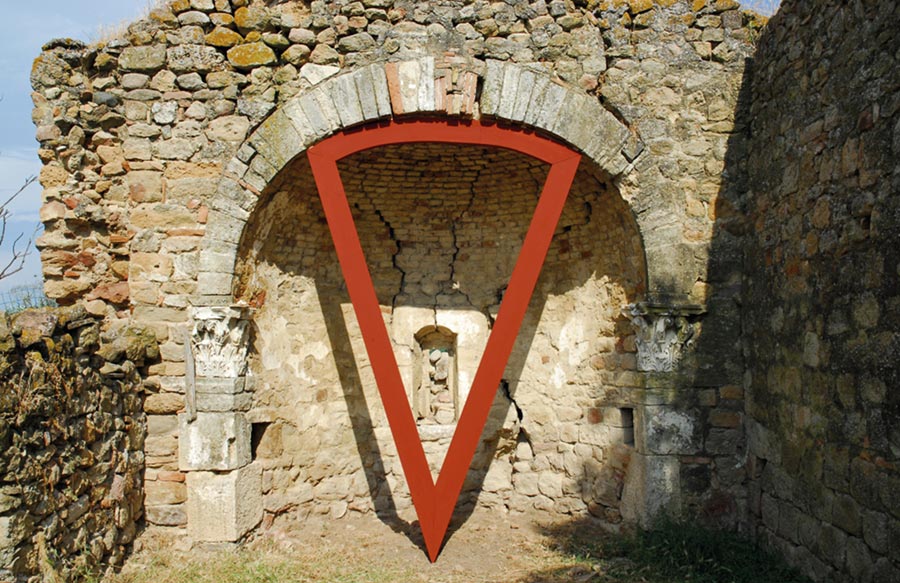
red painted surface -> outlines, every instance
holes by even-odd
[[[310,148],[308,156],[332,237],[407,481],[431,562],[438,556],[455,506],[529,303],[577,169],[581,156],[567,147],[533,133],[474,122],[412,121],[391,123],[338,134]],[[338,160],[358,152],[385,145],[422,142],[492,146],[516,151],[548,163],[551,167],[490,336],[436,483],[432,478],[396,361],[337,166]]]

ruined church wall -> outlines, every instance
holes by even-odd
[[[753,68],[748,211],[755,230],[747,245],[743,320],[746,361],[747,425],[751,473],[750,514],[754,532],[818,581],[900,581],[900,497],[900,360],[900,165],[900,53],[896,25],[900,18],[900,7],[894,2],[786,1],[763,35]]]
[[[161,362],[150,367],[145,383],[149,435],[146,444],[146,518],[153,525],[183,527],[187,521],[185,475],[180,469],[177,413],[186,407],[185,339],[191,328],[189,306],[211,292],[198,284],[200,247],[229,233],[209,233],[206,224],[224,211],[215,207],[217,185],[230,159],[248,163],[254,151],[244,140],[276,109],[331,77],[371,63],[397,62],[431,56],[455,100],[466,92],[457,85],[462,79],[483,79],[488,62],[505,61],[531,65],[573,92],[596,99],[634,134],[616,161],[622,175],[607,178],[639,226],[646,266],[655,279],[621,295],[667,306],[695,303],[700,308],[690,314],[644,314],[650,322],[661,322],[667,334],[694,340],[677,369],[651,374],[626,370],[617,359],[629,360],[631,332],[621,331],[613,357],[605,357],[600,336],[590,362],[598,367],[592,395],[621,394],[612,405],[635,404],[638,425],[631,476],[642,468],[632,487],[645,503],[686,491],[681,506],[735,521],[743,506],[739,465],[741,432],[740,354],[736,352],[736,301],[740,284],[736,231],[725,228],[733,219],[729,193],[737,187],[722,178],[746,56],[751,54],[758,23],[731,0],[597,2],[586,7],[566,2],[285,2],[269,7],[240,0],[177,0],[132,25],[122,37],[90,48],[71,41],[53,41],[36,61],[32,76],[44,190],[42,253],[47,293],[63,303],[84,302],[85,308],[111,322],[130,319],[151,327],[161,344]],[[602,240],[625,258],[633,242],[630,234],[623,240]],[[589,424],[598,407],[581,407],[577,423]],[[620,314],[617,295],[601,304],[609,314]],[[266,388],[257,398],[259,404],[274,393]],[[251,354],[251,365],[258,366],[263,354]],[[482,98],[480,80],[470,96]],[[340,406],[334,386],[328,399]],[[264,413],[256,421],[272,424]]]

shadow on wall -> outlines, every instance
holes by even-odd
[[[744,408],[742,330],[741,309],[742,303],[743,249],[751,228],[746,213],[749,179],[747,173],[749,134],[752,60],[748,60],[740,86],[735,88],[723,87],[723,91],[736,91],[737,95],[730,95],[726,98],[737,105],[727,120],[732,128],[720,130],[728,136],[723,158],[710,160],[709,164],[720,164],[721,170],[719,189],[712,194],[696,193],[706,208],[712,231],[708,248],[697,247],[695,254],[706,253],[706,279],[700,283],[704,288],[706,314],[694,323],[695,340],[677,369],[684,389],[676,398],[675,409],[691,412],[697,421],[694,439],[695,452],[681,461],[679,478],[683,516],[700,518],[707,526],[743,530],[746,523],[747,501],[747,453],[743,419]]]
[[[746,344],[748,445],[750,452],[750,524],[755,534],[817,580],[900,581],[900,365],[900,171],[900,67],[898,63],[900,5],[894,1],[786,0],[760,38],[753,78],[753,118],[748,160],[753,199],[745,202],[755,228],[745,247],[744,333]]]
[[[349,335],[342,305],[349,304],[349,298],[332,293],[322,293],[322,308],[335,361],[340,377],[340,383],[349,413],[356,445],[376,514],[381,520],[395,531],[405,534],[426,553],[420,530],[399,516],[384,468],[384,457],[375,435],[375,426],[370,412],[372,408],[367,400]],[[445,539],[449,540],[474,511],[486,472],[497,453],[505,420],[513,403],[502,391],[498,391],[482,435],[482,441],[473,459]],[[529,324],[523,323],[515,350],[528,351],[537,329],[538,318],[533,318]],[[524,358],[516,366],[511,360],[506,373],[511,378],[518,378],[524,364]],[[530,304],[529,313],[542,313],[545,297]],[[514,396],[514,389],[510,389],[510,396]]]
[[[746,523],[747,497],[746,451],[743,418],[744,408],[741,304],[742,298],[743,247],[750,228],[746,215],[748,137],[750,113],[750,74],[747,70],[739,87],[720,86],[713,89],[731,94],[712,96],[737,105],[705,138],[722,140],[722,148],[710,146],[710,159],[704,161],[706,174],[703,179],[717,188],[698,187],[683,193],[695,210],[684,220],[680,237],[689,257],[702,260],[704,266],[694,286],[693,304],[678,308],[686,296],[674,282],[656,290],[644,319],[648,327],[658,326],[686,341],[670,372],[664,372],[665,366],[648,366],[639,376],[640,390],[633,390],[635,449],[621,452],[621,465],[640,465],[639,480],[618,485],[642,498],[643,516],[634,517],[648,527],[657,508],[675,518],[691,519],[716,528],[743,529]],[[591,406],[601,410],[629,403],[629,397],[611,393],[595,401]],[[608,470],[600,476],[609,483],[610,477]],[[719,169],[720,174],[710,175],[712,167]],[[619,481],[622,468],[613,475]]]

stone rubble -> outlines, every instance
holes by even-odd
[[[160,356],[154,336],[132,327],[102,333],[100,319],[79,308],[29,310],[10,316],[0,313],[0,519],[0,577],[5,581],[23,580],[40,571],[46,580],[69,580],[75,573],[121,565],[142,519],[144,499],[143,479],[147,417],[143,411],[144,393],[141,378],[142,367]]]

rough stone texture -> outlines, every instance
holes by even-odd
[[[158,355],[155,339],[135,330],[101,335],[100,320],[80,308],[29,310],[10,317],[0,312],[0,517],[0,580],[23,580],[52,569],[61,580],[68,580],[73,573],[120,564],[136,534],[143,509],[144,446],[147,424],[143,410],[139,366]],[[42,552],[53,562],[50,566],[40,564]]]
[[[266,202],[244,238],[241,298],[265,297],[255,317],[257,332],[253,349],[254,406],[248,416],[268,423],[256,454],[265,471],[267,509],[278,512],[296,489],[311,488],[316,497],[301,510],[330,514],[337,496],[355,510],[406,509],[410,503],[407,491],[385,487],[403,479],[365,352],[306,160],[302,159],[277,179],[263,196]],[[585,512],[589,505],[614,522],[620,520],[620,496],[597,500],[592,484],[615,475],[607,462],[619,440],[608,424],[589,419],[588,411],[602,402],[629,401],[626,372],[634,369],[632,329],[618,307],[631,302],[644,285],[637,231],[624,203],[609,182],[586,164],[577,177],[522,330],[522,342],[509,361],[507,385],[498,394],[467,491],[483,488],[477,503],[507,509],[518,492],[515,510],[522,511],[542,503],[561,513]],[[417,145],[375,149],[343,160],[340,167],[361,238],[404,381],[412,395],[431,374],[428,361],[423,368],[421,337],[436,326],[452,335],[457,385],[447,395],[449,407],[459,411],[468,392],[548,168],[504,149]],[[421,415],[420,431],[433,472],[437,473],[455,427],[455,415],[447,422]],[[560,486],[529,494],[516,491],[515,483],[541,477]],[[508,453],[523,445],[522,458]],[[579,314],[593,314],[587,322]]]
[[[245,466],[251,460],[250,443],[250,427],[242,415],[233,413],[206,413],[198,413],[196,420],[190,421],[187,414],[180,415],[179,448],[180,455],[179,466],[182,471],[197,470],[232,470]]]
[[[823,581],[900,581],[900,497],[900,366],[900,165],[900,68],[896,28],[900,7],[894,2],[786,1],[761,38],[751,81],[752,134],[746,207],[755,228],[745,250],[744,349],[747,355],[746,392],[751,475],[751,516],[754,533],[782,551],[804,547],[809,553],[785,552],[810,576]],[[798,514],[803,517],[800,530],[785,527],[775,518]],[[883,570],[873,576],[876,563]]]

